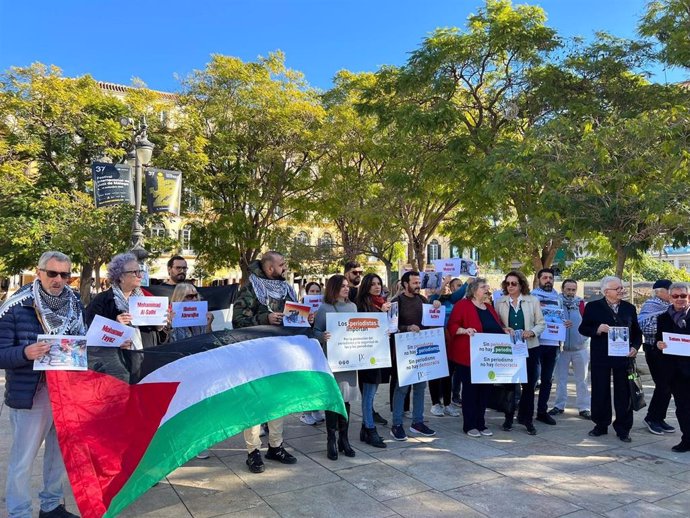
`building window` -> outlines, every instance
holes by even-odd
[[[152,227],[150,231],[151,237],[154,238],[163,238],[167,236],[168,235],[167,230],[163,224],[161,223],[157,223],[152,226]]]
[[[435,260],[441,259],[441,249],[440,245],[436,239],[434,239],[427,245],[427,261],[429,262]]]
[[[295,243],[297,244],[308,245],[310,244],[310,240],[309,236],[306,231],[301,231],[296,235],[295,239]]]
[[[190,255],[193,253],[193,249],[191,247],[191,225],[186,225],[180,232],[180,239],[182,251],[184,255]]]
[[[318,243],[320,248],[321,248],[325,251],[330,252],[333,248],[333,239],[330,233],[324,233],[319,239]]]

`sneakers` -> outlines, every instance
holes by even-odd
[[[318,425],[324,422],[325,422],[325,416],[323,411],[313,411],[312,410],[311,415],[315,422],[315,425]]]
[[[265,467],[260,451],[256,449],[249,453],[246,462],[250,472],[255,473],[261,473],[265,471]]]
[[[588,435],[594,437],[598,437],[604,435],[608,433],[607,429],[603,429],[596,426],[589,432],[588,431]]]
[[[277,461],[283,464],[294,464],[298,461],[295,457],[285,450],[282,444],[278,447],[273,447],[269,446],[268,450],[265,456],[267,459]]]
[[[502,426],[503,431],[511,431],[513,427],[513,420],[509,418],[505,418],[503,423]]]
[[[536,420],[544,423],[550,425],[556,425],[557,423],[549,413],[538,413],[536,417]]]
[[[440,417],[443,417],[445,413],[443,405],[439,404],[435,404],[431,407],[430,411],[432,415]]]
[[[375,424],[379,424],[384,426],[388,424],[388,421],[379,414],[378,412],[374,411],[373,414],[373,420]]]
[[[461,408],[462,406],[462,401],[460,397],[458,396],[453,396],[451,400],[451,405],[456,407]]]
[[[299,419],[303,424],[312,426],[316,424],[316,420],[314,418],[311,413],[303,413],[300,417]]]
[[[476,429],[472,429],[468,431],[467,430],[466,434],[471,437],[478,438],[482,435],[480,431]]]
[[[395,440],[400,441],[406,441],[407,439],[404,429],[402,425],[395,425],[391,427],[390,434]]]
[[[482,436],[493,436],[493,432],[487,428],[484,429],[479,431]]]
[[[436,432],[428,427],[422,422],[414,423],[410,425],[409,432],[414,433],[429,437],[436,435]]]
[[[208,450],[204,450],[199,453],[196,456],[197,459],[206,459],[210,458],[210,451]]]
[[[537,431],[532,422],[518,417],[518,423],[524,425],[526,428],[528,435],[536,435]]]
[[[651,433],[657,435],[663,435],[664,431],[662,427],[661,427],[659,423],[652,421],[645,417],[644,421],[648,428],[650,432]]]
[[[585,419],[590,420],[591,420],[591,411],[589,410],[583,410],[579,412],[579,416]]]
[[[557,407],[555,407],[548,411],[548,415],[553,416],[557,415],[562,414],[564,413],[564,409],[561,409]]]
[[[57,507],[50,511],[46,511],[40,510],[39,514],[39,518],[80,518],[79,515],[74,514],[67,511],[63,503],[57,506]]]
[[[664,421],[663,420],[658,422],[658,424],[662,429],[664,433],[673,433],[677,430],[672,426],[668,424]]]
[[[444,411],[445,414],[449,416],[455,417],[459,417],[461,414],[454,408],[452,406],[448,405],[449,406],[445,406]]]
[[[682,442],[672,447],[672,451],[682,453],[690,451],[690,443],[686,443],[681,441]]]

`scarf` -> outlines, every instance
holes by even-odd
[[[687,307],[682,310],[678,311],[674,309],[673,304],[668,308],[668,312],[677,327],[684,329],[686,328],[686,318],[690,307]]]
[[[666,311],[672,305],[664,301],[660,298],[655,296],[644,303],[642,307],[638,316],[638,321],[641,323],[652,317],[657,316],[661,314]]]
[[[113,283],[112,288],[116,308],[120,311],[129,313],[129,304],[127,296],[126,298],[118,283]],[[143,349],[143,344],[140,331],[138,327],[132,326],[136,330],[132,338],[133,348],[139,350]],[[136,287],[131,291],[130,296],[144,296],[144,294],[140,287]]]
[[[382,308],[383,304],[385,304],[386,300],[383,296],[376,296],[370,295],[370,299],[373,305],[380,311],[382,311],[381,307]]]
[[[285,280],[269,279],[257,276],[253,272],[250,276],[250,282],[253,288],[259,303],[269,306],[270,299],[279,300],[285,300],[287,296],[292,302],[297,300],[293,287]]]

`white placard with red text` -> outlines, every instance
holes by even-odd
[[[86,335],[86,342],[87,346],[115,347],[119,347],[127,340],[131,340],[135,332],[134,328],[106,318],[100,315],[96,315],[90,326]]]
[[[315,313],[323,302],[323,295],[305,295],[303,299],[303,303],[311,306],[310,313]]]
[[[208,301],[181,301],[172,303],[172,311],[174,314],[172,321],[171,327],[175,328],[182,327],[207,326]]]
[[[680,334],[663,332],[662,335],[663,341],[667,344],[667,348],[662,350],[664,354],[682,356],[690,356],[690,335],[686,335]]]
[[[142,297],[129,297],[129,312],[132,317],[131,325],[135,326],[162,326],[167,323],[168,301],[167,297],[144,296]]]
[[[423,304],[422,320],[421,325],[427,327],[437,327],[444,326],[445,321],[446,307],[441,305],[436,309],[433,304]]]

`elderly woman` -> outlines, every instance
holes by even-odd
[[[591,411],[594,428],[589,432],[590,436],[597,437],[608,433],[608,427],[612,422],[611,391],[611,381],[613,377],[613,395],[616,418],[613,422],[613,427],[619,439],[627,444],[631,442],[630,433],[633,423],[633,411],[630,402],[630,390],[628,382],[628,370],[630,359],[635,357],[642,343],[642,333],[639,325],[635,306],[623,299],[623,290],[622,282],[618,277],[608,276],[601,280],[602,299],[591,301],[585,307],[582,322],[579,327],[580,334],[591,337]],[[608,333],[612,327],[628,327],[630,348],[627,357],[608,356]]]
[[[522,335],[528,346],[527,371],[527,383],[522,384],[522,393],[518,413],[518,422],[526,427],[528,434],[536,436],[536,430],[533,424],[535,385],[537,380],[539,360],[538,353],[539,341],[538,337],[545,330],[545,323],[539,300],[529,294],[530,292],[528,281],[523,273],[518,271],[511,271],[505,277],[501,285],[504,295],[496,302],[496,310],[499,315],[504,326],[514,331],[522,331]],[[512,429],[513,413],[507,411],[503,425],[505,431]]]
[[[359,394],[357,383],[357,371],[335,372],[335,378],[339,385],[345,404],[348,418],[346,418],[337,413],[326,410],[327,444],[327,457],[331,460],[338,460],[338,451],[343,452],[345,456],[354,457],[355,453],[350,444],[348,435],[350,411],[350,401],[356,400]],[[330,338],[330,333],[326,331],[326,314],[331,312],[346,313],[357,313],[357,307],[354,303],[349,301],[349,292],[350,286],[345,276],[337,274],[331,277],[326,283],[324,301],[317,311],[314,320],[314,329],[316,337],[321,343],[325,353],[328,357],[327,342]],[[336,430],[339,433],[336,446]]]
[[[114,256],[108,266],[108,278],[111,284],[111,288],[93,298],[85,313],[85,322],[90,325],[96,314],[118,322],[124,325],[131,325],[132,316],[129,312],[129,297],[134,296],[152,296],[149,292],[141,289],[141,281],[144,271],[140,269],[136,256],[130,253],[125,253]],[[162,332],[165,327],[145,326],[139,326],[136,330],[133,340],[133,348],[138,349],[153,347],[159,345],[164,337]]]
[[[690,357],[670,354],[664,352],[662,367],[662,373],[669,383],[676,407],[676,414],[682,434],[680,443],[671,448],[676,452],[690,452]],[[657,322],[656,345],[662,351],[669,346],[663,339],[663,333],[671,333],[685,335],[690,335],[690,295],[687,283],[674,283],[668,288],[672,304],[665,312],[658,316]],[[690,349],[690,345],[683,343],[684,348]]]
[[[448,357],[458,370],[462,384],[462,399],[463,431],[470,437],[490,436],[494,434],[485,426],[485,413],[491,388],[489,384],[475,384],[471,382],[470,353],[470,337],[477,333],[491,333],[502,334],[508,332],[501,323],[500,318],[494,309],[487,301],[491,291],[486,279],[479,277],[468,284],[465,298],[459,301],[454,307],[448,322],[448,332],[451,339],[448,350]]]

